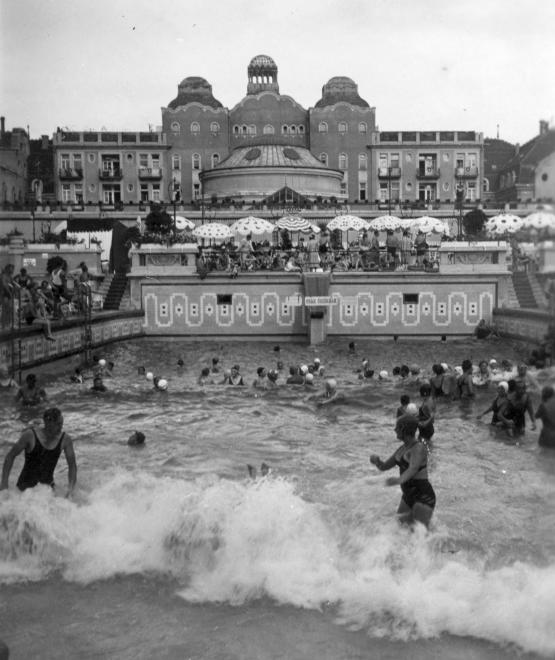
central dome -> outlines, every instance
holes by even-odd
[[[249,68],[272,68],[277,69],[277,66],[274,60],[269,56],[261,54],[252,58],[249,64]]]

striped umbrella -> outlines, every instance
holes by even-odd
[[[230,228],[233,233],[243,235],[245,236],[250,234],[255,235],[260,235],[273,232],[275,228],[273,224],[267,220],[249,215],[248,217],[242,218],[233,223]]]
[[[286,229],[291,232],[297,232],[301,231],[304,232],[311,231],[311,223],[306,219],[299,216],[284,216],[276,222],[276,227],[279,229]]]

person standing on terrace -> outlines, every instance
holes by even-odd
[[[308,267],[310,272],[314,272],[318,268],[320,264],[319,249],[319,245],[317,240],[314,234],[310,234],[309,240],[307,244],[308,258]]]
[[[252,242],[252,237],[249,233],[248,235],[242,238],[239,244],[239,248],[238,248],[240,259],[241,269],[246,271],[248,258],[254,253],[254,248]]]

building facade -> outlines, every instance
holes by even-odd
[[[215,203],[238,200],[260,202],[277,199],[281,189],[312,203],[327,202],[365,203],[454,201],[458,187],[467,201],[478,201],[481,196],[484,160],[482,135],[473,131],[381,131],[377,129],[375,108],[360,96],[355,81],[343,76],[331,78],[322,88],[322,95],[312,108],[305,109],[291,97],[280,93],[277,66],[271,57],[259,54],[247,65],[247,94],[230,110],[214,97],[210,83],[201,77],[187,77],[179,84],[176,98],[161,109],[162,125],[157,132],[73,132],[57,130],[53,140],[56,195],[61,203],[104,204],[119,207],[128,203],[171,201]]]
[[[28,133],[22,128],[14,128],[10,131],[5,131],[5,117],[0,117],[0,203],[4,206],[8,205],[15,206],[23,205],[26,200],[28,181],[28,163],[30,148]]]

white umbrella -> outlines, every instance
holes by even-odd
[[[448,234],[449,230],[448,225],[441,219],[428,216],[424,216],[414,220],[411,224],[411,227],[423,232],[424,234],[433,233]]]
[[[555,214],[542,211],[538,211],[524,218],[522,228],[532,228],[536,229],[555,228]]]
[[[242,218],[233,223],[230,228],[232,232],[246,236],[250,234],[255,235],[260,235],[273,232],[275,228],[273,224],[267,220],[249,215],[248,217]]]
[[[335,217],[327,223],[327,229],[332,231],[337,229],[341,231],[347,231],[351,230],[358,231],[369,228],[369,223],[365,220],[356,216],[350,215],[341,215]]]
[[[520,217],[512,214],[504,213],[490,217],[486,222],[485,229],[488,234],[492,236],[497,236],[518,231],[522,226],[523,222]]]
[[[182,216],[176,216],[175,221],[175,228],[181,231],[188,229],[194,229],[196,226],[194,222]]]
[[[387,215],[383,215],[385,216],[380,216],[371,220],[369,224],[370,228],[374,230],[382,231],[387,230],[394,230],[403,227],[403,220],[395,216]]]
[[[311,223],[306,219],[299,216],[284,216],[277,221],[275,226],[279,229],[286,229],[291,232],[300,231],[312,231]]]
[[[193,230],[193,234],[196,238],[205,239],[210,239],[223,240],[232,237],[233,234],[229,226],[219,223],[208,223],[197,227]]]

